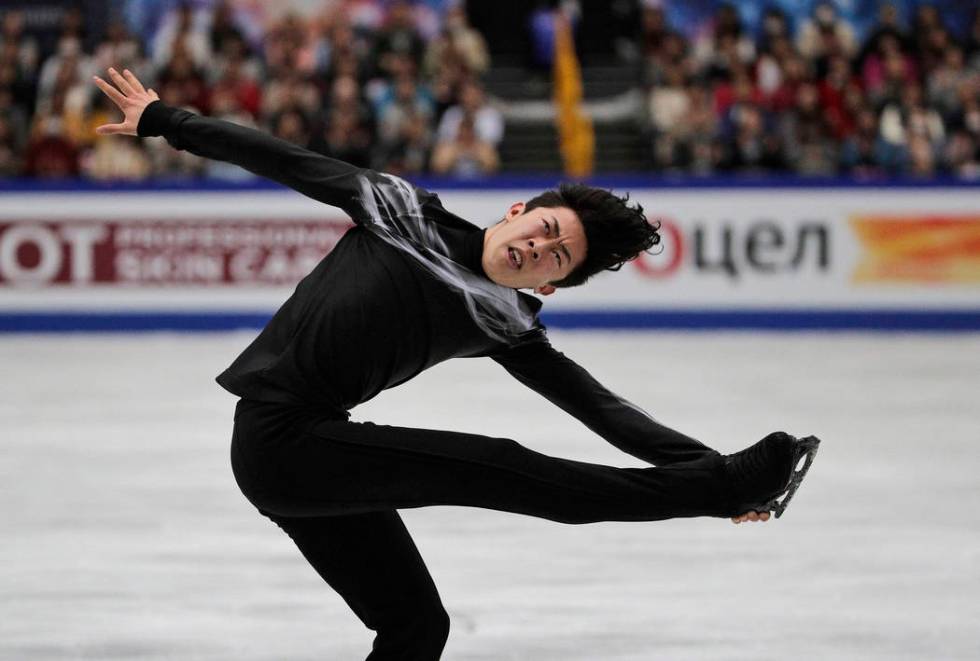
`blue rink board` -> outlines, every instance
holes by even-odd
[[[816,309],[802,310],[769,309],[761,310],[583,310],[542,313],[541,320],[547,327],[555,329],[628,330],[752,330],[797,331],[962,332],[980,331],[980,308],[974,309],[940,310],[883,309],[845,310]],[[150,332],[154,331],[207,332],[262,328],[270,318],[271,312],[127,312],[0,312],[0,333],[117,332]]]

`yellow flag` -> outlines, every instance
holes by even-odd
[[[559,12],[556,16],[554,75],[554,102],[556,107],[560,149],[566,174],[577,177],[588,176],[593,171],[594,157],[594,134],[591,118],[582,111],[582,86],[581,73],[574,46],[569,19]]]

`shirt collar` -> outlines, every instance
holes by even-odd
[[[487,277],[482,265],[482,259],[484,247],[484,242],[486,229],[480,229],[480,230],[467,233],[463,239],[463,243],[461,264],[465,266],[475,273]]]

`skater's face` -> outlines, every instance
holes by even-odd
[[[559,281],[576,269],[585,260],[587,244],[583,226],[575,212],[565,207],[550,208],[538,207],[526,212],[524,203],[514,203],[501,222],[488,229],[485,236],[482,264],[489,278],[498,284],[514,288],[533,288],[537,294],[548,295],[556,290],[549,282]]]

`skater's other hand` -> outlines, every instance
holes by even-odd
[[[731,518],[732,522],[736,524],[746,521],[768,521],[770,517],[770,512],[761,512],[751,511]]]
[[[96,132],[101,135],[108,135],[119,134],[136,136],[139,120],[146,106],[160,98],[153,89],[146,90],[138,79],[126,68],[121,75],[113,68],[108,68],[108,74],[115,86],[97,76],[93,76],[95,83],[124,113],[124,120],[120,123],[102,125],[96,128]]]

